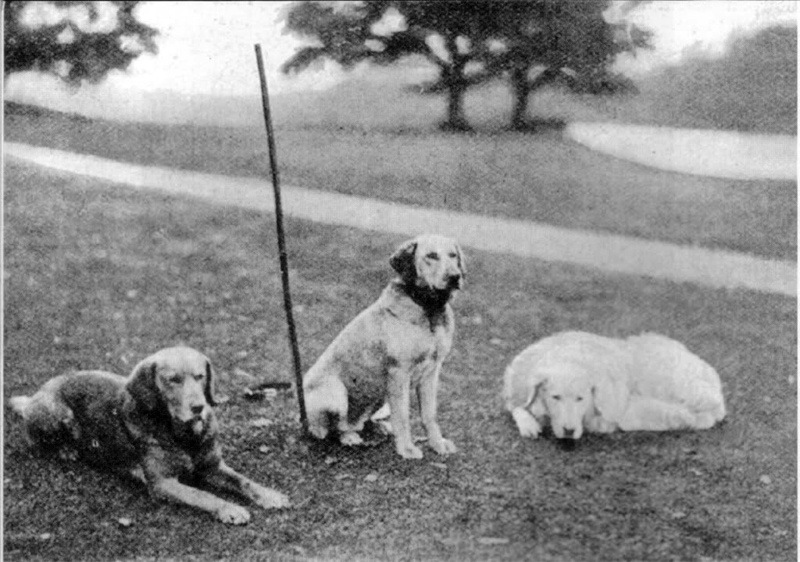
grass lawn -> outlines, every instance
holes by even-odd
[[[215,365],[230,400],[218,408],[226,457],[233,467],[290,495],[297,508],[276,512],[255,511],[247,527],[227,527],[192,509],[152,501],[140,488],[76,464],[40,459],[24,445],[18,420],[7,410],[4,420],[4,545],[6,560],[212,559],[251,560],[299,559],[366,560],[795,560],[797,555],[796,300],[783,297],[610,275],[575,267],[469,251],[468,286],[456,300],[457,336],[442,379],[440,423],[461,452],[443,460],[427,450],[423,461],[401,461],[390,444],[351,451],[300,440],[293,399],[288,393],[262,403],[244,400],[234,372],[237,368],[266,379],[291,379],[272,219],[256,213],[129,191],[122,187],[5,163],[4,397],[31,392],[49,377],[69,368],[102,368],[126,374],[137,361],[158,348],[181,342],[205,351]],[[562,450],[553,440],[521,441],[499,399],[502,372],[509,359],[534,340],[561,329],[582,329],[613,336],[653,330],[678,338],[720,371],[729,412],[727,421],[710,431],[586,436],[573,451]],[[600,179],[595,196],[567,164],[598,157],[562,145],[560,140],[494,136],[428,141],[377,135],[387,159],[404,147],[420,157],[429,154],[432,175],[444,156],[430,150],[439,142],[459,142],[451,170],[471,165],[472,143],[495,147],[496,174],[463,173],[446,205],[479,205],[499,214],[522,212],[522,180],[510,178],[512,202],[487,189],[526,145],[552,149],[555,159],[526,167],[530,179],[564,177],[561,188],[530,196],[566,205],[558,221],[572,221],[568,208],[595,225],[612,219],[612,229],[626,232],[641,224],[647,237],[684,230],[693,239],[785,258],[794,253],[794,211],[783,186],[687,179],[688,186],[674,180],[638,186],[672,202],[659,223],[658,206],[631,201],[638,208],[609,219],[600,202],[608,201],[619,210],[632,186]],[[293,291],[303,363],[307,367],[351,317],[375,299],[392,274],[386,259],[401,240],[393,236],[289,220],[287,224]],[[225,137],[222,130],[177,149],[180,130],[152,130],[130,158],[178,158],[174,165],[230,163],[223,171],[254,174],[261,165],[260,148]],[[347,165],[335,162],[355,140],[328,130],[331,157],[303,176],[303,154],[290,157],[289,142],[280,141],[289,179],[341,190]],[[397,198],[444,199],[439,183],[404,172],[407,182],[389,173],[374,189],[405,186]],[[95,150],[127,152],[124,127],[104,138],[98,125],[91,125]],[[380,165],[349,170],[358,189],[370,189],[370,173],[382,178]],[[64,131],[53,130],[53,144],[64,143]],[[20,141],[29,131],[16,128],[10,136]],[[723,208],[704,218],[702,210],[718,204]],[[683,208],[680,229],[669,224]],[[214,141],[223,156],[210,161]],[[264,427],[251,424],[262,417],[271,422]],[[751,219],[752,230],[738,232]],[[703,229],[701,217],[715,226]]]
[[[490,114],[474,119],[482,132],[470,135],[451,135],[433,129],[441,111],[439,98],[423,97],[391,90],[385,95],[355,94],[351,84],[302,103],[276,100],[277,145],[281,176],[284,183],[429,207],[537,221],[563,227],[602,231],[682,244],[731,249],[764,257],[795,260],[797,251],[796,181],[741,181],[706,178],[660,171],[599,154],[568,140],[557,129],[532,135],[499,130],[504,121],[495,99],[479,90],[468,98],[468,107],[483,107]],[[242,112],[252,112],[251,128],[116,123],[42,111],[32,114],[28,108],[6,104],[5,139],[97,155],[118,160],[235,175],[269,177],[262,115],[258,106],[243,104]],[[547,114],[562,115],[555,108]]]

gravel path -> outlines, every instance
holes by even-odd
[[[537,223],[428,209],[296,187],[282,186],[284,212],[289,216],[317,222],[412,236],[421,232],[432,231],[457,238],[462,245],[486,251],[581,265],[611,272],[695,283],[718,288],[740,288],[792,296],[797,296],[797,265],[793,262],[764,259],[734,252],[682,246],[597,232],[571,230]],[[3,144],[5,157],[34,163],[49,168],[127,185],[134,189],[153,190],[195,197],[217,203],[274,213],[273,197],[268,181],[256,178],[234,177],[123,163],[97,157],[8,142]]]

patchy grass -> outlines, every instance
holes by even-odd
[[[570,228],[603,231],[650,239],[734,250],[772,258],[795,260],[797,249],[796,181],[739,181],[698,177],[655,170],[596,153],[565,139],[556,130],[534,135],[496,131],[470,135],[451,135],[417,124],[408,125],[395,114],[387,123],[361,123],[361,113],[355,111],[315,125],[305,116],[284,115],[277,133],[278,159],[284,183],[429,207],[535,221]],[[6,105],[5,140],[88,153],[119,160],[225,174],[269,177],[263,129],[115,123],[39,110],[37,115],[18,105]],[[260,126],[262,115],[255,114],[252,122]]]
[[[4,413],[4,545],[6,560],[211,559],[452,560],[792,560],[796,558],[796,304],[795,299],[604,274],[580,268],[471,251],[468,286],[455,303],[458,326],[454,349],[443,370],[440,422],[461,452],[444,460],[427,450],[423,461],[400,461],[389,444],[351,451],[299,440],[294,403],[290,394],[262,404],[244,401],[231,373],[236,367],[266,379],[291,379],[272,217],[180,199],[130,192],[120,187],[7,162],[5,172],[4,397],[32,391],[51,376],[69,368],[103,368],[124,373],[153,350],[181,341],[205,351],[212,358],[231,400],[218,409],[226,455],[232,467],[290,494],[297,508],[276,512],[256,511],[248,527],[227,527],[192,509],[154,502],[135,486],[74,463],[63,464],[38,457],[24,445],[18,419]],[[709,431],[587,436],[574,451],[561,450],[552,440],[522,441],[498,399],[505,363],[535,339],[561,329],[581,329],[617,336],[651,329],[679,339],[719,369],[729,409],[729,420]],[[289,220],[287,224],[293,292],[303,361],[307,367],[351,317],[375,299],[390,276],[387,257],[401,240],[393,236]],[[273,422],[264,429],[249,424],[262,416]],[[129,528],[117,523],[122,516],[133,520]]]

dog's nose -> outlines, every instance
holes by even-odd
[[[573,438],[575,433],[575,429],[573,428],[564,428],[563,433],[564,431],[564,437],[567,438]]]
[[[452,287],[457,287],[460,285],[462,276],[460,273],[455,273],[448,275],[448,285]]]
[[[192,414],[198,416],[202,414],[205,407],[206,406],[202,404],[198,404],[196,405],[192,405],[190,409],[191,409]]]

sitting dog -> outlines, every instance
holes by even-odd
[[[506,408],[511,414],[522,436],[536,438],[548,420],[556,437],[562,439],[579,439],[584,431],[603,433],[640,430],[655,431],[686,429],[706,429],[723,419],[726,413],[719,376],[713,368],[678,342],[664,336],[650,333],[621,340],[580,332],[562,332],[536,342],[514,358],[505,371],[504,394]]]
[[[462,287],[465,271],[463,254],[455,241],[438,235],[422,235],[405,243],[390,257],[390,264],[399,275],[384,290],[379,299],[353,319],[334,340],[305,375],[303,384],[311,435],[324,439],[333,426],[338,430],[340,442],[346,445],[357,445],[363,442],[359,433],[368,419],[388,401],[389,415],[397,453],[404,458],[421,459],[423,452],[413,443],[410,430],[409,405],[411,387],[416,388],[423,423],[427,432],[429,445],[440,455],[456,452],[454,444],[443,437],[437,421],[437,390],[442,363],[450,351],[454,329],[454,316],[449,302],[453,292]]]
[[[217,437],[218,425],[211,407],[215,405],[214,394],[214,372],[208,359],[196,350],[184,347],[176,347],[161,350],[140,362],[128,378],[101,371],[81,371],[54,377],[32,396],[15,396],[10,399],[10,406],[23,417],[28,440],[47,451],[56,449],[79,456],[89,463],[142,480],[154,496],[194,506],[212,514],[225,523],[242,524],[249,522],[250,514],[247,509],[179,481],[190,479],[243,495],[264,509],[288,506],[288,499],[281,493],[261,486],[228,467],[222,459]]]

